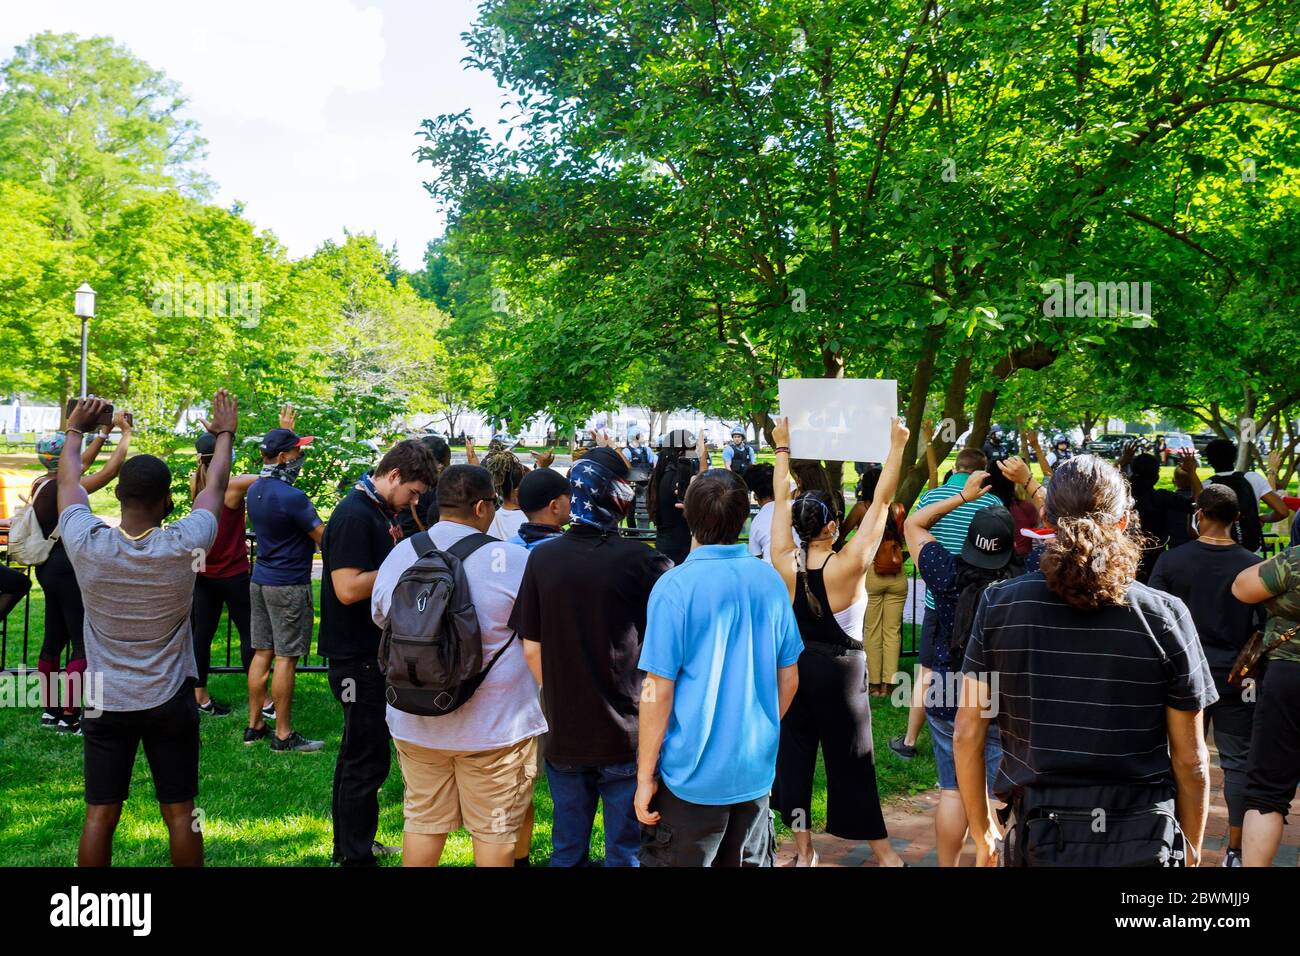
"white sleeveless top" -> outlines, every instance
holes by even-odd
[[[838,612],[833,613],[834,619],[850,640],[861,642],[863,635],[868,598],[864,596],[861,600]]]

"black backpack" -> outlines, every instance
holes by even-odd
[[[1216,483],[1220,483],[1232,489],[1237,495],[1240,514],[1234,530],[1234,536],[1243,547],[1252,552],[1259,552],[1263,543],[1263,530],[1260,518],[1258,500],[1254,491],[1244,473],[1238,471],[1230,474],[1212,476],[1209,480]]]
[[[499,540],[483,533],[470,534],[445,551],[437,549],[427,532],[419,532],[410,539],[418,560],[404,571],[394,587],[378,653],[378,665],[386,680],[386,701],[399,711],[421,716],[441,716],[455,711],[470,699],[514,636],[483,666],[482,638],[462,563],[481,547]]]

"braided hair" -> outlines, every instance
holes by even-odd
[[[821,619],[824,610],[810,588],[808,577],[808,555],[811,541],[819,537],[828,525],[840,520],[834,497],[827,491],[810,491],[796,498],[792,504],[792,525],[802,544],[796,553],[797,565],[797,575],[809,607],[815,617]]]

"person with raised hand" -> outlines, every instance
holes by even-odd
[[[86,668],[83,597],[62,541],[56,538],[45,560],[35,566],[35,575],[45,596],[44,635],[38,658],[38,676],[42,702],[41,726],[76,735],[80,732],[79,715],[81,702],[76,696]],[[129,451],[132,428],[131,415],[119,410],[110,425],[94,425],[96,433],[80,456],[82,486],[89,495],[108,485],[119,473]],[[64,439],[61,432],[40,439],[36,447],[38,459],[47,472],[32,484],[30,499],[41,533],[47,537],[55,535],[59,518],[56,472],[59,466]],[[91,474],[85,474],[97,456],[109,433],[120,428],[121,438],[104,467]],[[70,652],[65,672],[66,682],[60,675],[60,660],[68,647]],[[66,694],[59,694],[60,684],[65,686]]]
[[[772,562],[787,586],[804,649],[798,660],[798,691],[782,720],[773,803],[794,835],[797,848],[796,866],[815,866],[818,860],[811,839],[811,803],[818,748],[822,750],[829,784],[826,832],[843,839],[867,841],[881,866],[902,866],[902,861],[890,844],[878,796],[873,755],[869,687],[863,636],[867,601],[866,574],[881,541],[899,479],[903,450],[910,433],[899,417],[892,420],[889,453],[871,503],[857,530],[838,553],[834,549],[841,520],[835,497],[820,491],[808,491],[791,502],[788,477],[790,432],[787,418],[775,423],[776,462],[773,486],[776,504],[772,522]],[[793,531],[797,531],[801,544],[796,547]]]
[[[191,514],[164,527],[163,522],[173,509],[170,470],[160,458],[140,454],[123,463],[115,493],[121,505],[121,525],[111,528],[91,512],[81,478],[81,440],[106,407],[104,401],[92,397],[78,401],[69,418],[56,481],[60,533],[86,601],[85,634],[88,669],[96,678],[83,722],[86,814],[78,854],[79,866],[110,865],[113,838],[129,788],[137,751],[142,743],[169,838],[172,864],[194,866],[203,864],[202,827],[196,822],[194,801],[199,789],[199,715],[192,688],[197,675],[191,635],[191,615],[195,574],[213,544],[231,467],[231,451],[238,421],[236,401],[222,388],[213,397],[210,417],[203,425],[216,439],[206,487],[196,496]]]

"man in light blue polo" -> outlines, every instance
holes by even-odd
[[[896,756],[906,759],[914,758],[916,740],[925,721],[924,693],[930,682],[930,672],[934,665],[936,649],[934,640],[937,623],[934,599],[927,589],[925,600],[917,668],[906,733],[889,740],[889,748]],[[960,505],[940,519],[928,532],[954,557],[961,552],[973,517],[982,509],[1001,503],[993,494],[987,494]],[[925,491],[916,502],[913,513],[935,503],[960,494],[969,474],[988,468],[987,456],[980,449],[964,448],[957,454],[952,473],[943,484]]]
[[[744,483],[730,470],[712,469],[693,479],[685,497],[685,518],[693,539],[687,561],[663,574],[652,591],[639,667],[647,673],[639,711],[639,744],[635,811],[642,825],[641,866],[773,866],[776,839],[767,803],[775,774],[781,719],[798,689],[797,661],[803,649],[788,590],[774,567],[752,560],[745,545],[736,543],[748,515],[749,497]]]

